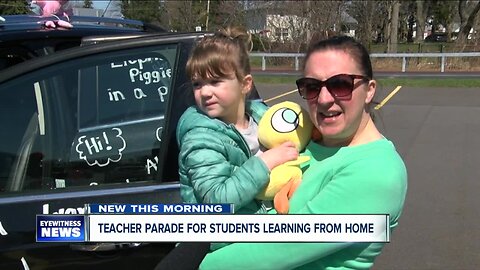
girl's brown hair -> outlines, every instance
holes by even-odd
[[[186,72],[190,79],[200,78],[204,79],[211,78],[220,78],[229,77],[234,73],[236,78],[241,82],[246,75],[251,73],[249,58],[248,53],[250,51],[252,42],[251,37],[242,27],[230,27],[218,31],[212,36],[206,36],[199,41],[193,49],[186,66]]]

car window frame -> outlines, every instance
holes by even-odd
[[[163,34],[159,34],[160,38],[155,35],[122,40],[117,42],[111,42],[91,45],[81,48],[68,49],[53,55],[38,58],[30,60],[12,67],[6,70],[0,71],[0,85],[9,81],[47,66],[53,65],[74,59],[102,53],[120,51],[142,47],[154,46],[164,44],[175,43],[179,45],[176,58],[177,66],[172,75],[174,89],[179,88],[188,88],[189,84],[185,79],[180,80],[177,78],[179,73],[185,73],[183,65],[186,62],[185,54],[190,52],[192,37],[196,39],[200,38],[204,35],[200,33],[193,35],[188,33],[172,36],[166,36]],[[0,197],[10,198],[24,195],[29,196],[35,196],[40,194],[55,197],[62,197],[67,193],[78,193],[78,195],[91,190],[87,187],[79,187],[73,190],[60,190],[53,192],[47,192],[43,190],[28,191],[10,194],[0,194]],[[162,138],[169,142],[173,132],[170,121],[178,120],[181,113],[171,118],[167,117],[165,124],[166,129],[162,133]],[[159,157],[159,163],[164,165],[166,158],[166,154],[169,150],[168,147],[162,148]],[[96,187],[93,192],[97,191],[102,192],[101,189],[131,189],[126,185],[119,185],[115,187]],[[177,91],[173,91],[173,95],[166,105],[167,110],[175,112],[171,106],[177,95]],[[163,167],[157,171],[157,178],[161,178],[164,172]],[[145,184],[145,186],[158,185],[164,184],[162,181]],[[174,183],[166,183],[171,188],[175,188],[179,186]],[[131,184],[130,188],[141,188],[142,185],[136,186]],[[180,60],[180,55],[185,59]],[[126,193],[130,192],[125,190]]]

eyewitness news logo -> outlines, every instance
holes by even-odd
[[[86,239],[85,216],[73,215],[37,215],[36,222],[36,238],[37,242],[84,242]]]

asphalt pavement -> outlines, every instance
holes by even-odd
[[[399,269],[480,269],[480,86],[477,88],[420,88],[402,87],[377,113],[377,125],[384,135],[392,141],[405,162],[408,173],[408,191],[403,213],[399,221],[399,225],[393,233],[391,239],[375,262],[373,269]],[[289,100],[306,105],[296,92],[277,98],[281,94],[291,91],[296,87],[292,84],[256,84],[260,94],[271,105],[284,100]],[[380,89],[377,98],[379,102],[396,87],[389,89]]]

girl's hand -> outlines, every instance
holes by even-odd
[[[263,160],[269,169],[270,171],[277,166],[289,161],[297,159],[299,154],[293,142],[288,141],[278,146],[268,150],[259,155],[259,158]]]

